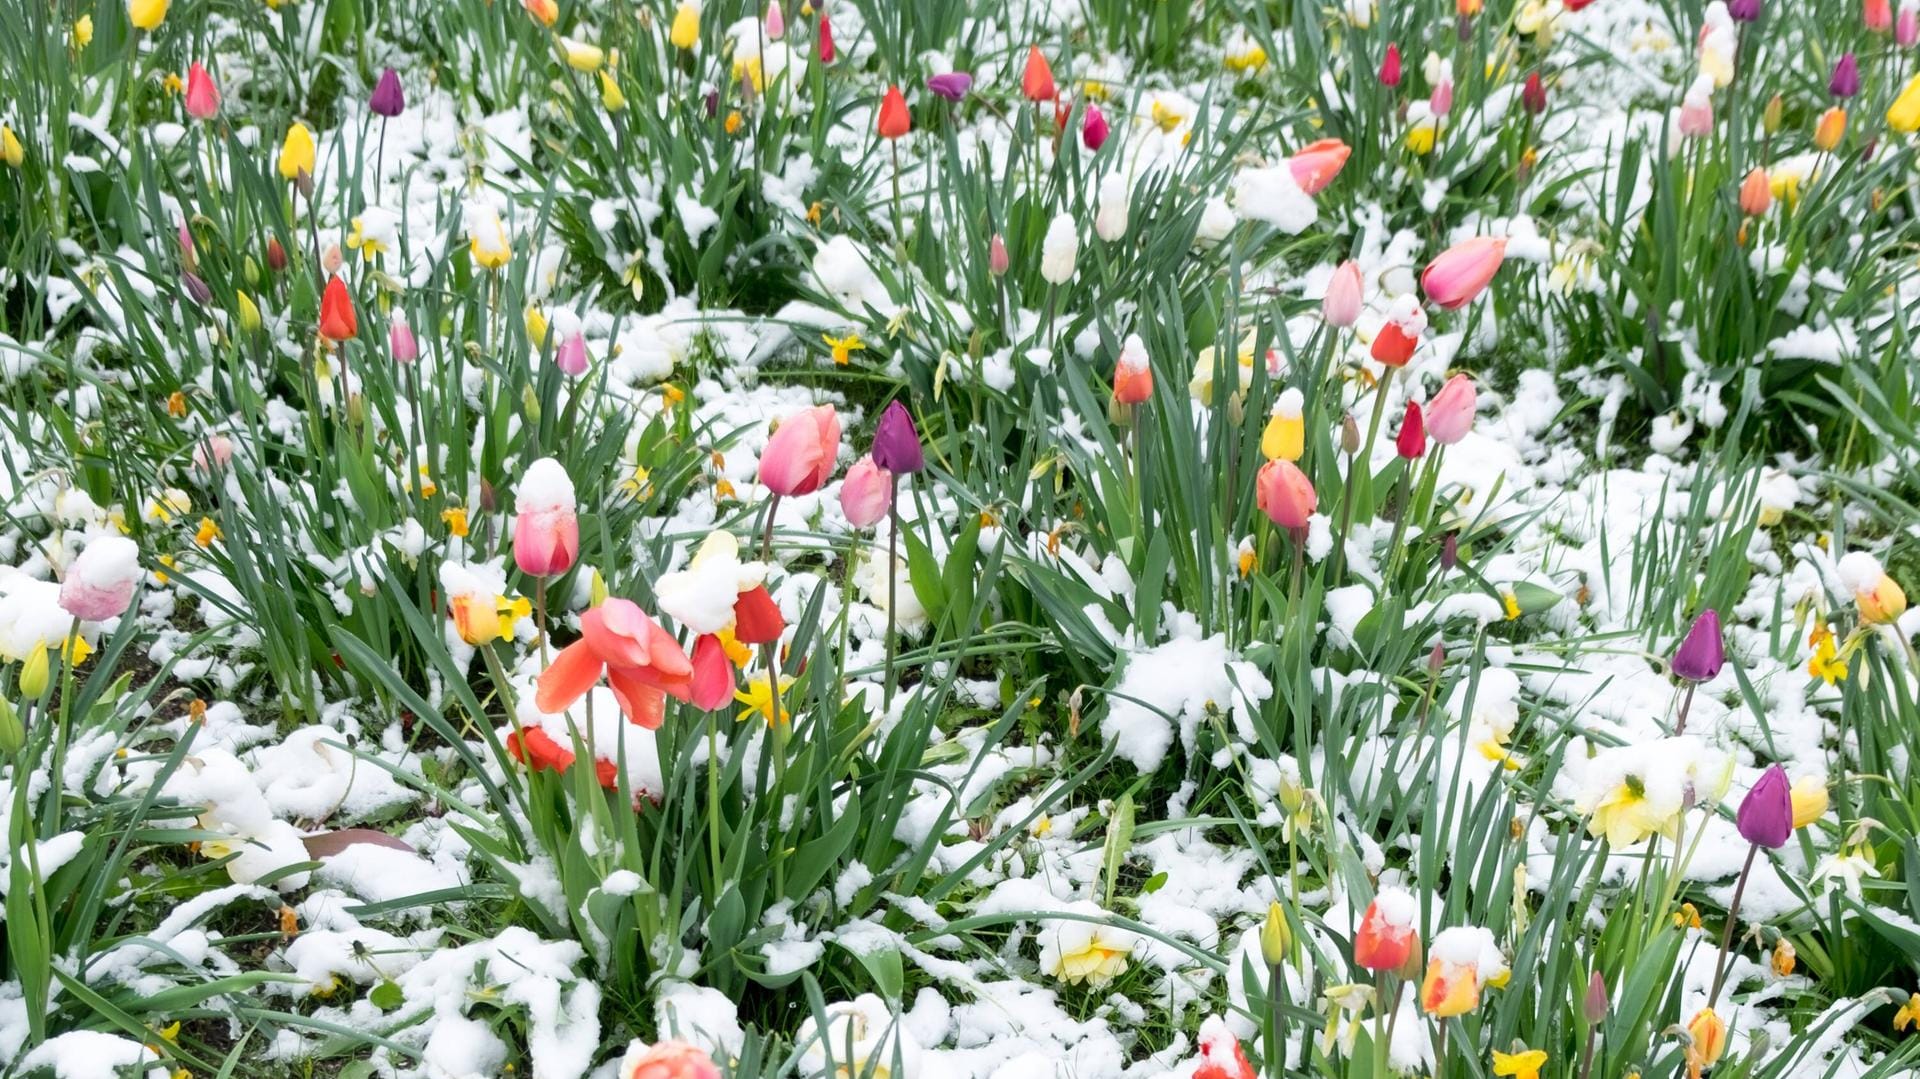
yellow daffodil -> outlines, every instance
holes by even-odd
[[[91,15],[82,15],[73,24],[71,30],[71,40],[76,48],[84,49],[93,41],[94,31],[94,24]]]
[[[1920,1028],[1920,992],[1914,992],[1895,1014],[1893,1021],[1893,1027],[1896,1032],[1904,1032],[1910,1027]]]
[[[161,523],[169,523],[177,516],[190,512],[192,505],[191,498],[185,491],[178,488],[167,488],[151,501],[146,508],[146,518]]]
[[[1593,810],[1588,826],[1589,833],[1596,837],[1605,836],[1614,849],[1623,849],[1654,834],[1672,837],[1676,826],[1676,813],[1655,807],[1647,798],[1644,784],[1638,777],[1629,775],[1608,794]]]
[[[454,507],[442,511],[441,518],[452,536],[463,538],[469,535],[470,528],[466,509],[459,507]]]
[[[161,25],[168,12],[170,0],[128,0],[127,9],[129,20],[134,27],[143,31],[151,32]]]
[[[1548,1059],[1548,1055],[1544,1050],[1528,1049],[1515,1053],[1503,1053],[1495,1050],[1492,1055],[1494,1076],[1515,1077],[1515,1079],[1539,1079],[1540,1070]]]
[[[1702,922],[1697,908],[1690,902],[1683,902],[1679,910],[1674,913],[1672,920],[1675,928],[1684,929],[1698,929],[1702,927]]]
[[[277,162],[277,170],[284,180],[294,180],[302,172],[312,175],[315,165],[316,148],[312,132],[302,123],[294,122],[289,127],[283,139]]]
[[[853,352],[862,350],[866,347],[857,333],[850,332],[844,336],[837,338],[830,335],[822,334],[823,340],[830,348],[833,361],[836,365],[845,366],[849,363]]]
[[[736,701],[748,706],[741,711],[739,718],[745,720],[757,714],[770,726],[774,725],[774,705],[768,679],[763,676],[746,680],[746,689],[736,690]],[[792,677],[783,675],[780,679],[781,703],[778,722],[785,723],[791,719],[791,712],[787,705],[787,692],[793,681]]]
[[[1819,678],[1829,686],[1846,679],[1849,670],[1845,660],[1839,657],[1832,632],[1824,625],[1817,625],[1810,640],[1815,651],[1807,667],[1810,676]]]
[[[1150,116],[1153,122],[1164,133],[1170,133],[1180,125],[1186,117],[1160,99],[1155,99],[1151,105]]]
[[[203,516],[200,521],[193,541],[201,548],[210,547],[214,541],[223,537],[218,524],[209,516]]]

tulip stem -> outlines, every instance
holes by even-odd
[[[1731,946],[1741,900],[1759,849],[1759,844],[1751,844],[1736,885],[1729,908],[1715,967],[1715,973],[1706,1007],[1711,1008],[1716,1004],[1723,985],[1726,972],[1726,962]]]
[[[786,763],[785,756],[788,732],[783,720],[779,676],[779,639],[777,635],[763,646],[763,663],[767,670],[769,693],[769,725],[777,750],[774,757],[776,785],[783,781]],[[771,495],[766,508],[761,547],[761,561],[770,562],[774,527],[780,495],[776,492]]]
[[[883,696],[883,711],[890,711],[894,691],[896,686],[895,663],[897,644],[896,622],[897,614],[897,559],[899,524],[897,501],[898,475],[889,471],[889,493],[888,506],[889,538],[887,574],[887,593],[888,599],[885,674]]]
[[[716,713],[710,710],[706,714],[706,731],[708,747],[707,778],[707,811],[710,854],[710,871],[716,884],[716,895],[719,890],[718,884],[723,873],[721,847],[719,807],[718,746]]]
[[[1374,1076],[1383,1076],[1387,1074],[1388,1047],[1387,1018],[1387,984],[1388,972],[1383,969],[1375,971],[1375,1016],[1373,1046]]]
[[[1679,738],[1684,732],[1689,712],[1697,684],[1689,679],[1679,710],[1675,725],[1674,736]]]
[[[546,587],[546,576],[539,576],[535,582],[535,611],[537,640],[543,667],[549,663],[548,650]]]

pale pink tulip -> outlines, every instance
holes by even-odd
[[[783,37],[786,25],[782,8],[778,0],[773,0],[767,7],[763,22],[763,28],[765,37],[770,40],[778,40]]]
[[[1335,179],[1345,165],[1351,152],[1349,147],[1339,139],[1329,138],[1316,141],[1298,151],[1288,159],[1288,167],[1295,182],[1307,194],[1314,194],[1322,190]]]
[[[400,310],[395,310],[390,321],[389,336],[390,351],[395,362],[402,364],[410,364],[417,360],[419,353],[417,340],[405,315]]]
[[[1323,317],[1329,324],[1348,329],[1357,322],[1364,303],[1364,283],[1358,263],[1349,259],[1336,268],[1324,294],[1322,308]]]
[[[849,468],[841,484],[839,498],[843,513],[849,522],[856,528],[866,528],[875,524],[886,516],[891,506],[893,478],[891,473],[877,465],[870,455],[863,457]]]
[[[516,490],[516,518],[514,538],[515,562],[522,572],[535,577],[553,576],[566,572],[576,559],[580,547],[574,487],[563,466],[554,458],[546,457],[531,464]]]
[[[1421,276],[1422,290],[1430,301],[1445,309],[1456,309],[1475,299],[1489,284],[1503,263],[1507,240],[1499,237],[1477,237],[1456,244],[1430,262]]]
[[[804,495],[817,491],[832,474],[841,436],[841,424],[832,405],[822,405],[803,409],[782,421],[761,453],[758,474],[759,482],[778,496]]]
[[[588,358],[585,340],[581,332],[575,331],[564,339],[555,355],[555,364],[567,375],[577,377],[586,373],[588,366]]]
[[[119,616],[128,609],[141,572],[138,562],[138,547],[132,540],[119,536],[109,536],[91,541],[68,569],[59,593],[58,602],[67,613],[82,621],[101,621]]]
[[[217,468],[224,470],[230,463],[233,452],[232,441],[224,434],[214,434],[200,441],[195,447],[193,457],[195,467],[199,472],[210,473]]]
[[[1464,374],[1455,374],[1427,404],[1424,417],[1427,433],[1433,441],[1445,445],[1455,444],[1462,440],[1471,429],[1477,406],[1477,392],[1472,378]]]

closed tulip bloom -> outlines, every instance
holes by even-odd
[[[1776,764],[1769,767],[1749,791],[1737,811],[1736,824],[1741,836],[1752,844],[1776,850],[1785,845],[1792,833],[1794,816],[1789,778],[1781,766]]]
[[[395,362],[402,364],[411,364],[417,360],[419,353],[417,339],[404,313],[396,308],[390,320],[389,333],[390,353]]]
[[[1322,190],[1336,178],[1349,158],[1351,149],[1339,139],[1328,138],[1316,141],[1298,151],[1288,159],[1289,170],[1296,183],[1305,193],[1312,195]]]
[[[1380,67],[1378,77],[1380,83],[1389,88],[1396,88],[1400,83],[1403,76],[1401,54],[1396,44],[1389,44]]]
[[[1445,309],[1458,309],[1473,300],[1486,288],[1502,265],[1507,242],[1503,237],[1477,237],[1456,244],[1430,262],[1421,275],[1421,286],[1428,300]]]
[[[588,356],[584,335],[576,330],[564,339],[555,354],[554,363],[565,374],[576,377],[585,374],[588,368]]]
[[[1123,239],[1128,229],[1130,214],[1131,193],[1128,188],[1126,176],[1118,171],[1110,174],[1100,182],[1098,193],[1098,204],[1094,224],[1094,232],[1101,240],[1112,243]]]
[[[990,239],[988,254],[988,269],[990,274],[997,277],[1005,274],[1010,267],[1010,256],[1003,237],[996,232]]]
[[[1090,151],[1098,151],[1110,135],[1109,122],[1097,105],[1089,105],[1083,117],[1081,137],[1084,146]]]
[[[877,423],[871,451],[874,461],[882,468],[896,475],[914,474],[925,468],[923,448],[910,412],[901,400],[895,399],[886,407]]]
[[[1920,41],[1920,9],[1911,3],[1903,3],[1898,10],[1894,27],[1895,42],[1902,48],[1910,48]]]
[[[1419,405],[1412,401],[1408,401],[1400,430],[1396,437],[1396,453],[1403,459],[1412,460],[1423,456],[1426,450],[1426,440],[1424,418]]]
[[[1277,527],[1290,530],[1305,529],[1317,506],[1317,495],[1309,478],[1290,460],[1272,460],[1263,465],[1256,478],[1256,505]]]
[[[770,40],[779,40],[784,36],[785,26],[784,14],[779,0],[771,0],[765,12],[763,19],[763,31],[766,38]]]
[[[1857,95],[1861,87],[1861,79],[1856,58],[1853,53],[1849,52],[1842,55],[1836,64],[1831,74],[1828,86],[1830,94],[1836,98],[1845,100]]]
[[[926,80],[926,87],[936,95],[952,102],[957,102],[963,99],[971,89],[973,78],[970,73],[954,71],[932,76]]]
[[[1043,240],[1042,248],[1041,275],[1050,284],[1063,285],[1073,277],[1077,265],[1078,243],[1076,227],[1071,215],[1062,211],[1051,220]]]
[[[1757,21],[1762,11],[1762,0],[1728,0],[1727,9],[1730,16],[1736,21],[1750,23]]]
[[[1892,19],[1890,0],[1863,0],[1862,16],[1864,25],[1868,30],[1876,32],[1885,32],[1891,27]]]
[[[1538,71],[1532,71],[1524,82],[1521,97],[1523,106],[1530,115],[1540,115],[1547,109],[1548,99],[1542,78]]]
[[[1027,100],[1038,103],[1052,101],[1057,95],[1053,73],[1049,63],[1036,45],[1031,45],[1027,56],[1021,84],[1023,94]]]
[[[898,86],[890,85],[885,92],[877,117],[877,134],[884,139],[897,139],[907,134],[911,128],[911,117],[905,98]]]
[[[1749,216],[1756,217],[1765,215],[1771,207],[1772,195],[1770,180],[1765,167],[1756,166],[1745,177],[1739,190],[1739,204],[1743,213]]]
[[[820,489],[832,473],[839,446],[842,426],[832,405],[822,405],[803,409],[783,420],[760,455],[758,481],[776,495],[787,496],[810,494]]]
[[[645,1048],[636,1042],[621,1060],[617,1073],[618,1079],[721,1079],[721,1071],[705,1050],[682,1041],[661,1041]]]
[[[1711,1007],[1705,1007],[1694,1015],[1685,1026],[1690,1040],[1685,1054],[1690,1073],[1696,1076],[1716,1063],[1724,1053],[1727,1039],[1726,1024]]]
[[[674,47],[683,51],[691,51],[699,43],[701,5],[693,0],[683,0],[676,8],[669,32],[669,41]]]
[[[1675,675],[1690,682],[1701,683],[1710,681],[1718,675],[1724,663],[1724,646],[1718,611],[1710,607],[1698,615],[1686,636],[1673,654],[1671,666]]]
[[[1703,75],[1684,96],[1677,117],[1676,124],[1679,134],[1687,138],[1701,138],[1711,133],[1713,122],[1713,112],[1711,94],[1711,80]]]
[[[190,65],[184,98],[184,107],[188,115],[199,120],[206,121],[214,119],[219,113],[221,101],[220,91],[211,76],[202,64],[196,61]]]
[[[1269,460],[1282,460],[1297,461],[1304,453],[1303,396],[1297,388],[1288,387],[1277,398],[1266,426],[1262,433],[1261,448],[1263,455]]]
[[[383,117],[390,118],[399,116],[405,109],[405,95],[398,75],[394,68],[387,67],[383,71],[374,88],[369,100],[369,107],[372,112]]]
[[[1434,86],[1430,94],[1428,102],[1429,109],[1434,117],[1446,117],[1450,112],[1454,94],[1454,87],[1451,80],[1443,80]]]
[[[839,499],[843,514],[853,527],[862,529],[872,526],[886,517],[892,502],[893,476],[869,455],[861,458],[850,467],[840,486]]]
[[[0,124],[0,161],[17,170],[23,166],[25,159],[25,148],[8,124]]]
[[[1443,445],[1457,444],[1470,432],[1475,417],[1477,406],[1477,390],[1472,378],[1465,374],[1456,374],[1449,379],[1427,404],[1424,410],[1426,433],[1436,442]]]
[[[322,297],[319,325],[320,336],[336,343],[347,341],[357,336],[357,317],[351,296],[344,281],[336,275],[329,278]]]
[[[294,122],[289,127],[283,139],[277,162],[277,170],[283,179],[295,180],[302,172],[310,176],[314,172],[316,149],[312,132],[302,123]]]
[[[823,64],[832,64],[836,55],[830,20],[823,9],[819,17],[817,37],[817,53],[819,61]]]
[[[1589,1025],[1597,1024],[1606,1018],[1610,1006],[1606,979],[1600,971],[1596,970],[1590,976],[1588,987],[1582,1001],[1582,1015]]]
[[[1149,357],[1142,340],[1138,334],[1129,334],[1123,344],[1117,359],[1113,380],[1113,399],[1124,406],[1144,403],[1152,397],[1153,375]]]
[[[1817,776],[1805,776],[1793,782],[1790,789],[1790,802],[1792,810],[1792,825],[1794,829],[1804,828],[1823,817],[1829,805],[1829,796],[1826,782]]]
[[[516,517],[513,548],[516,564],[522,572],[535,577],[555,576],[566,572],[578,557],[579,541],[575,493],[571,479],[557,458],[545,457],[530,465],[515,491]]]
[[[1886,112],[1886,120],[1889,127],[1897,133],[1908,134],[1920,129],[1920,75],[1916,75],[1906,83]]]
[[[59,606],[80,621],[100,621],[121,616],[128,608],[141,573],[138,561],[138,548],[133,540],[120,536],[106,536],[91,541],[68,568],[58,594]]]
[[[1354,938],[1354,959],[1357,966],[1373,972],[1397,971],[1410,961],[1418,945],[1414,924],[1417,913],[1417,904],[1413,896],[1401,889],[1387,888],[1381,891],[1366,909]]]
[[[223,434],[213,434],[199,441],[195,447],[193,457],[194,465],[197,471],[207,473],[228,467],[233,455],[233,444],[230,438]]]
[[[1813,138],[1814,145],[1821,151],[1830,152],[1839,144],[1845,134],[1847,122],[1846,109],[1836,106],[1824,111],[1816,121]],[[1916,102],[1916,124],[1920,126],[1920,102]],[[1889,122],[1892,122],[1892,112],[1889,111]]]
[[[127,10],[130,23],[137,29],[151,33],[165,20],[170,4],[170,0],[128,0]]]
[[[1359,265],[1354,260],[1347,260],[1338,266],[1329,281],[1322,303],[1322,317],[1331,325],[1342,328],[1349,328],[1357,322],[1364,304],[1364,282]]]
[[[1478,1007],[1480,1000],[1480,984],[1477,967],[1470,963],[1462,963],[1437,954],[1428,961],[1420,989],[1419,1004],[1427,1014],[1442,1019],[1464,1015]]]
[[[707,633],[697,636],[691,658],[690,703],[704,711],[716,711],[730,704],[734,699],[735,690],[734,667],[718,634]]]
[[[1890,624],[1901,616],[1907,608],[1907,599],[1899,584],[1886,572],[1879,560],[1869,553],[1857,550],[1848,554],[1839,561],[1836,572],[1842,587],[1853,594],[1861,620],[1868,625]]]
[[[1408,332],[1399,322],[1389,321],[1383,325],[1375,337],[1370,348],[1370,355],[1376,361],[1388,367],[1401,367],[1410,361],[1418,346],[1419,337]]]

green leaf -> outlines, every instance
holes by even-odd
[[[1111,906],[1119,869],[1131,847],[1135,813],[1131,792],[1121,795],[1115,802],[1113,812],[1109,820],[1103,856],[1104,868],[1104,890],[1106,906]]]
[[[401,1007],[405,1001],[404,991],[397,983],[389,979],[381,982],[372,989],[368,996],[368,1001],[383,1012],[392,1012]]]

